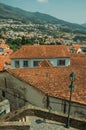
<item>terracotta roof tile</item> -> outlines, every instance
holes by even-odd
[[[66,47],[67,46],[61,45],[41,45],[37,46],[22,46],[22,48],[21,48],[12,54],[11,58],[13,59],[14,57],[14,59],[17,58],[31,58],[29,59],[34,58],[50,58],[65,57],[69,57],[69,53]]]
[[[71,58],[70,65],[79,66],[86,66],[86,55],[82,54],[71,54]]]
[[[74,83],[75,85],[75,89],[74,87],[72,99],[75,102],[79,102],[77,103],[85,104],[86,106],[86,68],[85,66],[79,67],[81,66],[75,67],[77,66],[73,66],[71,67],[61,67],[53,68],[55,67],[49,68],[41,68],[25,69],[15,69],[9,70],[9,74],[10,72],[11,74],[16,76],[29,84],[30,84],[40,91],[44,93],[48,93],[48,95],[58,98],[65,99],[65,100],[69,100],[69,89],[70,81],[69,76],[71,72],[74,72],[76,75],[77,76]]]
[[[74,44],[71,46],[77,50],[80,49],[80,45],[74,45]]]
[[[47,60],[45,60],[39,63],[39,67],[54,67],[53,64],[52,64]]]
[[[4,71],[5,67],[4,69],[4,65],[6,62],[9,66],[10,63],[10,60],[9,55],[0,55],[0,72],[3,71]]]
[[[6,53],[10,54],[14,51],[12,49],[7,49],[3,51]]]
[[[2,44],[0,44],[0,47],[5,49],[10,47],[6,44],[4,43]]]

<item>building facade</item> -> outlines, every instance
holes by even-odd
[[[52,64],[52,65],[56,67],[59,66],[69,66],[70,64],[70,57],[67,49],[66,46],[60,45],[37,45],[33,46],[24,46],[19,50],[13,53],[13,55],[11,57],[11,67],[14,68],[29,68],[38,67],[40,62],[44,61],[45,60],[46,60]]]

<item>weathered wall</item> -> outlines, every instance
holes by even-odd
[[[6,115],[3,120],[4,121],[8,122],[11,121],[11,122],[14,121],[12,122],[17,121],[24,121],[28,122],[29,125],[30,118],[28,117],[32,116],[35,116],[40,117],[46,120],[46,119],[53,120],[59,122],[64,123],[66,127],[67,120],[67,116],[65,114],[57,113],[59,112],[50,111],[46,109],[42,109],[38,107],[30,106],[31,105],[23,107],[20,111],[18,110],[14,112],[10,115]],[[71,115],[70,120],[70,126],[76,128],[78,128],[80,130],[86,130],[86,120],[79,119],[77,118],[73,118]]]
[[[4,101],[0,102],[0,116],[1,116],[5,114],[10,112],[10,104],[8,100],[2,100]]]
[[[0,85],[1,83],[0,89],[1,87],[0,91],[1,93],[1,89],[5,91],[5,98],[7,98],[10,102],[11,110],[14,110],[19,108],[25,105],[26,104],[30,104],[41,107],[42,108],[46,107],[47,101],[44,102],[45,95],[36,89],[32,86],[31,86],[15,77],[14,77],[8,73],[7,72],[3,72],[5,73],[0,74]],[[47,97],[49,98],[48,105],[48,110],[49,108],[52,109],[54,111],[61,112],[59,113],[64,113],[66,116],[68,112],[68,102],[64,100],[59,99],[51,97]],[[86,105],[82,105],[77,103],[72,103],[71,108],[71,115],[75,117],[84,118],[86,119]]]
[[[5,73],[0,74],[0,84],[1,82],[0,91],[1,94],[0,95],[2,95],[2,89],[5,93],[5,98],[7,98],[10,102],[11,106],[11,110],[14,110],[19,108],[20,107],[24,106],[26,104],[30,104],[28,103],[42,107],[45,105],[42,103],[43,95],[45,94],[43,94],[39,91],[38,91],[31,86],[24,82],[20,80],[15,77],[14,77],[8,73],[4,72]]]
[[[68,114],[69,102],[65,100],[58,99],[51,97],[49,97],[50,105],[50,106],[53,111],[57,111],[65,114],[66,116]],[[71,108],[70,115],[74,116],[75,117],[82,118],[86,119],[86,105],[84,105],[77,103],[72,102],[71,104]]]
[[[30,125],[29,127],[28,123],[24,122],[2,122],[0,125],[0,130],[30,130]]]

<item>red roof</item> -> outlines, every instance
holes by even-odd
[[[43,45],[35,46],[31,46],[27,45],[29,46],[22,46],[22,48],[21,48],[12,54],[11,58],[13,59],[20,58],[29,58],[27,59],[36,58],[50,58],[65,57],[69,57],[69,53],[66,47],[67,46],[61,45]]]
[[[71,72],[74,72],[76,74],[76,78],[74,84],[76,85],[74,85],[75,87],[73,91],[72,101],[79,103],[84,104],[86,105],[86,68],[85,66],[79,67],[81,66],[73,66],[71,67],[54,67],[56,68],[52,67],[42,68],[20,69],[15,69],[9,70],[9,74],[10,73],[15,76],[21,79],[31,85],[36,89],[39,91],[40,91],[46,94],[46,93],[51,96],[54,97],[62,99],[69,100],[70,91],[69,89],[70,81],[69,76]]]
[[[0,47],[4,49],[10,48],[9,47],[7,44],[3,43],[4,44],[0,44]]]
[[[47,60],[45,60],[39,63],[39,67],[54,67],[52,63]]]
[[[9,66],[10,63],[10,60],[9,55],[0,55],[0,72],[3,71],[4,71],[5,67],[4,69],[4,65],[6,62]]]
[[[73,43],[72,47],[76,49],[74,50],[76,50],[80,49],[80,45],[74,45]]]
[[[7,49],[3,51],[6,53],[10,54],[14,51],[12,49]]]
[[[84,54],[74,54],[76,53],[73,54],[72,52],[71,56],[70,65],[75,66],[86,66],[86,55]]]

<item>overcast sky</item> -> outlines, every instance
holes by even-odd
[[[4,3],[12,6],[21,8],[21,9],[33,12],[39,12],[49,14],[59,19],[61,19],[69,22],[83,24],[81,23],[86,23],[86,0],[0,0],[0,3]]]

